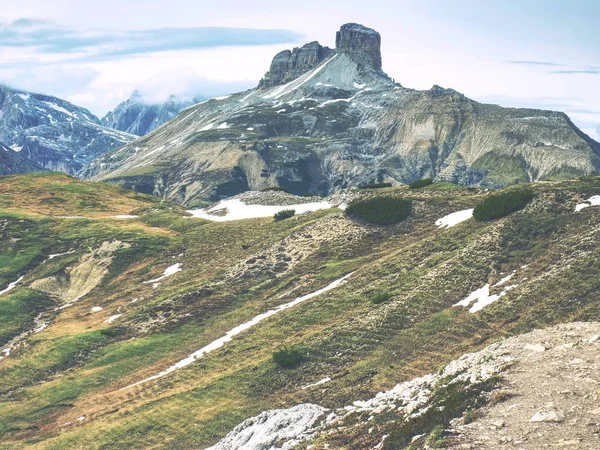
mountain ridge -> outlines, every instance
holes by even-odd
[[[600,170],[600,145],[576,128],[564,113],[529,109],[506,108],[478,103],[453,90],[435,86],[426,92],[409,89],[396,83],[381,70],[380,36],[377,32],[356,24],[345,24],[336,35],[337,48],[330,53],[316,43],[276,55],[269,70],[256,89],[208,100],[194,106],[144,138],[88,165],[80,173],[81,177],[112,182],[188,205],[201,204],[245,191],[278,186],[297,194],[323,195],[378,179],[400,184],[426,177],[472,186],[495,188],[515,183],[593,174]]]
[[[133,136],[104,127],[100,124],[100,120],[86,109],[53,96],[22,91],[0,84],[0,141],[44,169],[74,174],[85,164],[93,160],[105,152],[133,141]]]

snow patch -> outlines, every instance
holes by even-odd
[[[281,210],[292,209],[298,214],[331,208],[332,204],[327,201],[308,203],[293,205],[248,205],[237,199],[231,199],[222,201],[211,207],[207,208],[187,211],[197,218],[201,218],[217,222],[221,222],[245,219],[271,217]],[[217,213],[226,210],[225,215],[217,215]]]
[[[439,228],[443,228],[445,229],[453,227],[456,225],[469,219],[473,216],[473,209],[467,209],[469,210],[464,210],[452,213],[441,218],[436,221],[435,224]]]
[[[314,387],[322,385],[331,381],[331,377],[327,377],[314,383],[306,386],[302,387],[302,390],[306,390],[311,388]]]
[[[163,275],[155,279],[150,280],[143,282],[146,284],[155,284],[161,281],[166,278],[171,276],[182,270],[182,263],[177,263],[173,265],[168,267],[163,273]]]
[[[579,204],[576,205],[575,212],[578,212],[582,210],[591,206],[600,206],[600,195],[596,195],[591,197],[583,203]]]
[[[122,316],[122,314],[117,314],[110,317],[106,320],[105,319],[104,323],[112,323],[116,320]]]
[[[100,311],[104,309],[103,308],[98,306],[95,306],[91,308],[91,313],[95,313]]]
[[[13,282],[10,283],[4,290],[0,291],[0,295],[7,293],[16,287],[20,281],[21,283],[22,279],[23,281],[24,275],[17,280]]]
[[[465,307],[470,307],[469,313],[476,313],[504,296],[511,290],[512,290],[519,286],[516,284],[505,287],[499,294],[490,295],[490,285],[489,283],[481,288],[474,291],[465,298],[454,305],[456,307],[460,306]],[[498,287],[503,285],[515,276],[516,271],[513,271],[512,273],[503,278],[491,287]]]
[[[242,324],[230,330],[223,336],[191,354],[186,358],[178,362],[161,372],[155,375],[130,385],[120,390],[127,389],[144,383],[161,378],[177,370],[192,364],[193,362],[222,347],[227,343],[232,341],[234,337],[251,328],[266,319],[281,312],[334,289],[345,283],[346,281],[354,272],[353,272],[331,283],[325,287],[312,293],[299,297],[288,303],[281,305],[276,308],[256,316],[249,321]]]

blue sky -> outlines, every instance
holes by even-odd
[[[381,32],[384,70],[405,86],[425,90],[436,84],[453,88],[476,100],[514,106],[565,110],[586,133],[600,140],[600,2],[595,0],[451,0],[337,1],[307,0],[288,2],[266,0],[209,2],[205,0],[104,0],[100,2],[83,2],[79,0],[21,0],[3,5],[0,27],[0,81],[21,88],[60,96],[102,115],[138,88],[151,100],[158,101],[173,93],[185,95],[217,95],[254,86],[268,68],[272,56],[280,50],[314,40],[333,47],[337,28],[345,22],[360,22]]]

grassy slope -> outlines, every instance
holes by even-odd
[[[298,216],[281,222],[264,219],[215,224],[183,217],[179,208],[107,186],[62,179],[63,192],[79,191],[96,200],[111,190],[103,205],[82,209],[80,195],[68,196],[60,215],[83,215],[97,219],[78,221],[45,217],[47,204],[27,198],[26,191],[35,188],[38,198],[55,194],[47,188],[56,176],[43,177],[10,178],[13,200],[24,207],[2,206],[0,220],[8,223],[2,244],[18,235],[20,240],[0,248],[0,286],[26,272],[23,285],[0,299],[0,313],[17,321],[1,329],[7,335],[28,327],[34,315],[52,300],[26,288],[31,281],[64,269],[95,243],[116,237],[133,245],[117,255],[103,284],[71,308],[63,310],[46,330],[29,338],[26,345],[0,363],[0,438],[7,447],[85,448],[197,448],[213,443],[242,420],[265,409],[310,401],[330,407],[342,406],[439,367],[443,363],[503,336],[556,322],[598,317],[599,252],[594,244],[600,225],[600,209],[590,208],[574,215],[575,202],[600,192],[600,180],[536,184],[536,198],[525,210],[489,224],[469,221],[448,230],[437,230],[433,222],[443,215],[474,206],[487,194],[480,191],[436,186],[415,191],[392,188],[361,192],[361,196],[398,195],[413,197],[413,215],[406,222],[388,227],[363,226],[366,234],[343,245],[322,245],[291,272],[278,278],[253,277],[219,285],[230,268],[280,241],[283,237],[339,213],[333,210]],[[344,286],[265,321],[207,357],[160,380],[127,391],[118,389],[163,369],[260,312],[321,287],[353,270],[358,270]],[[470,292],[516,268],[521,286],[476,315],[451,306]],[[302,346],[308,351],[308,361],[292,371],[276,368],[270,354],[282,344]],[[387,430],[384,425],[374,435],[332,436],[333,445],[344,448],[351,438],[359,448],[376,444]],[[183,262],[183,271],[165,281],[156,289],[143,283],[176,262]],[[391,292],[392,300],[375,306],[369,300],[374,291]],[[43,255],[77,248],[77,253],[42,264]],[[141,219],[124,222],[104,217],[140,211]],[[328,376],[334,380],[317,390],[300,388]],[[103,321],[117,312],[125,315],[111,326]],[[103,306],[102,312],[90,314],[91,306]],[[277,298],[295,287],[293,294]]]

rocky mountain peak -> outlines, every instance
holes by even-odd
[[[336,51],[340,53],[346,53],[356,62],[362,65],[373,68],[374,70],[381,71],[382,67],[381,48],[381,38],[379,33],[374,30],[359,24],[353,23],[342,25],[336,36]]]
[[[316,40],[293,50],[286,50],[279,53],[273,58],[270,69],[259,83],[259,88],[268,88],[287,83],[295,79],[314,68],[331,55],[334,51],[328,47],[322,46]]]

